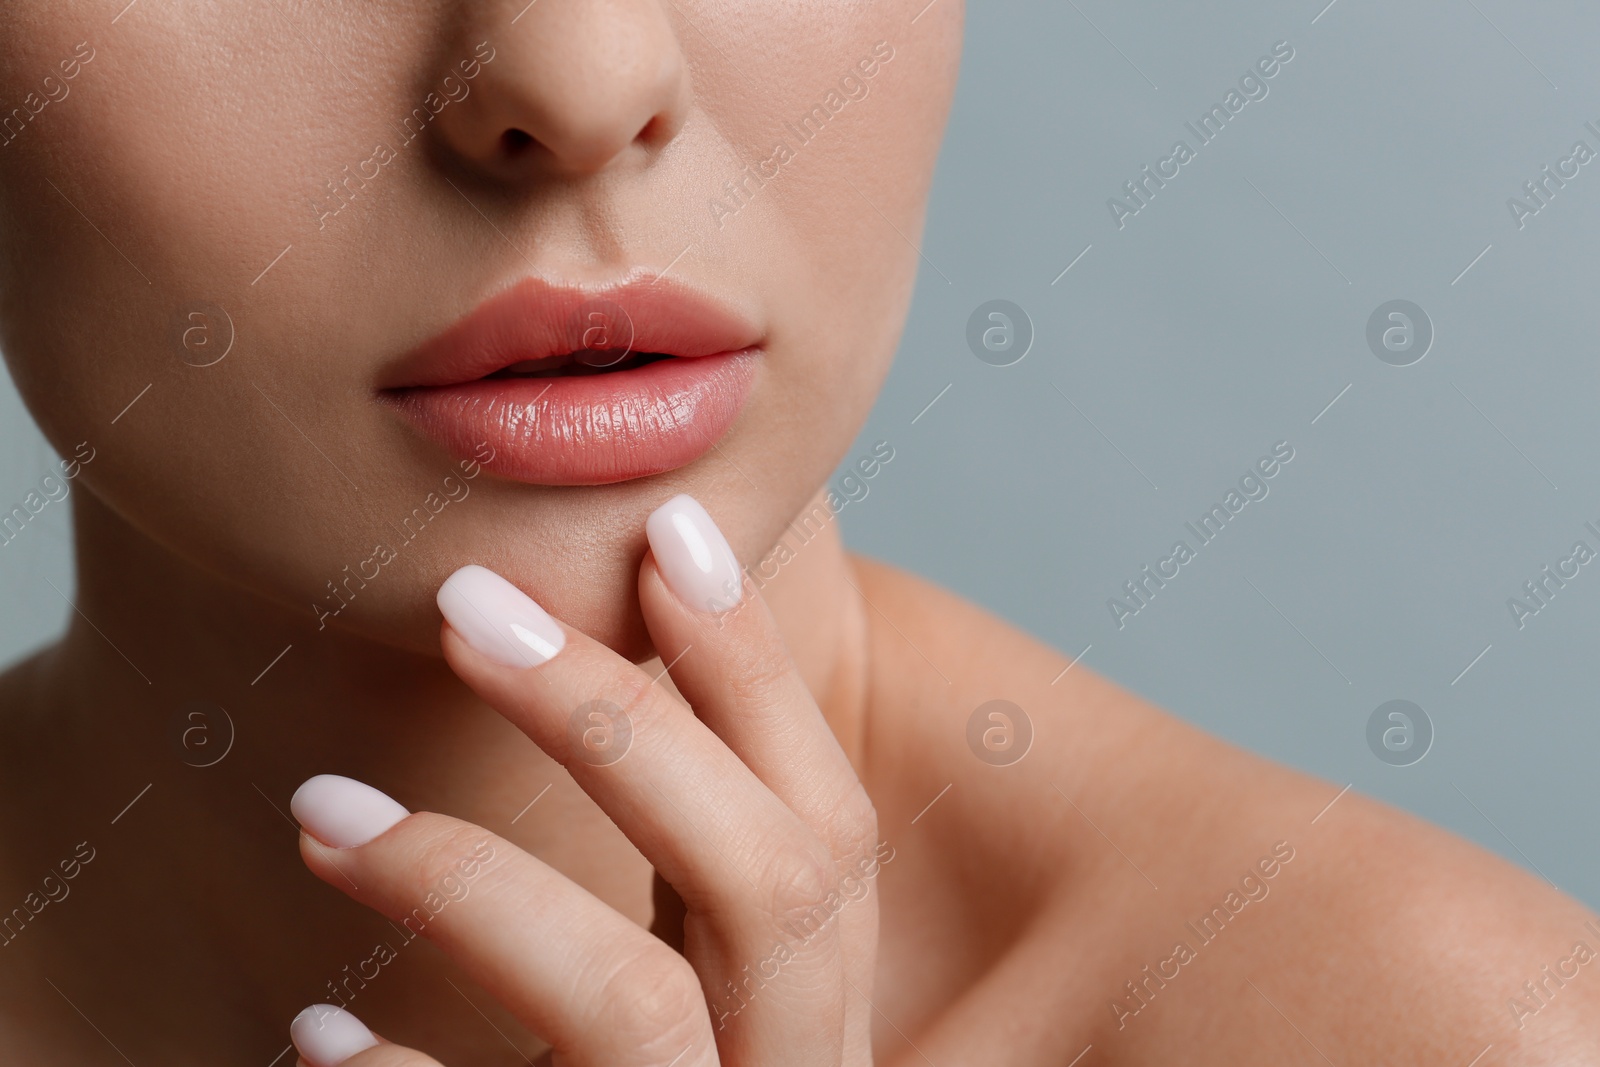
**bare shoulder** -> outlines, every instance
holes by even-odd
[[[878,806],[882,833],[905,863],[884,865],[885,996],[922,1051],[938,1063],[1062,1064],[1087,1048],[1079,1067],[1120,1062],[1521,1065],[1600,1064],[1600,917],[1553,887],[1438,827],[1206,736],[947,590],[882,564],[852,557],[872,619],[872,701],[864,773]],[[956,965],[894,958],[892,937],[900,923],[934,930]],[[1010,1044],[997,1055],[997,1032]]]

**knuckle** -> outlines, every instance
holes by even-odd
[[[785,699],[793,688],[794,666],[786,650],[773,641],[760,640],[738,652],[729,672],[727,684],[736,706],[757,709],[765,709]]]
[[[852,785],[848,794],[828,812],[825,830],[834,855],[844,862],[853,863],[876,853],[879,844],[877,812],[875,806],[863,787],[857,782]]]
[[[596,675],[606,679],[601,688],[602,697],[618,706],[630,720],[635,730],[646,724],[653,724],[675,712],[677,702],[656,685],[652,678],[635,665],[608,663],[602,668],[597,664]]]
[[[640,735],[654,730],[685,709],[647,674],[633,664],[619,663],[609,651],[583,650],[584,658],[568,666],[592,681],[583,694],[588,698],[569,709],[564,742],[555,752],[560,763],[570,769],[574,763],[605,764],[620,758]]]
[[[807,939],[828,926],[841,901],[839,872],[831,855],[817,842],[799,842],[776,849],[767,863],[761,883],[767,887],[769,913],[779,928],[788,931],[800,931]]]
[[[696,972],[684,958],[664,947],[652,947],[627,960],[603,983],[599,1024],[637,1050],[640,1064],[659,1062],[664,1065],[681,1053],[685,1046],[702,1041],[709,1019],[706,1001]]]
[[[632,721],[633,728],[637,731],[646,730],[662,725],[673,718],[686,713],[688,709],[678,700],[657,687],[647,678],[642,678],[635,682],[630,679],[627,689],[620,694],[627,702],[619,701]]]
[[[418,907],[427,907],[430,912],[438,912],[440,901],[462,899],[474,872],[493,855],[492,837],[488,832],[474,825],[446,817],[432,815],[420,821],[423,836],[419,839],[403,895],[396,902],[409,916]]]

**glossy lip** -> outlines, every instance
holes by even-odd
[[[489,299],[456,323],[399,359],[379,380],[380,394],[409,424],[459,458],[476,460],[490,471],[523,482],[548,485],[598,485],[650,476],[686,465],[711,449],[733,424],[748,395],[761,351],[762,333],[740,314],[684,285],[657,276],[596,288],[562,287],[537,278],[526,279]],[[603,365],[625,346],[635,353],[660,353],[674,357],[626,369],[559,377],[485,377],[514,364],[590,349],[590,359]]]

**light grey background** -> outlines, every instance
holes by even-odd
[[[1583,3],[1454,0],[1212,3],[984,0],[969,7],[965,64],[921,250],[926,260],[896,368],[851,457],[887,438],[897,455],[842,517],[852,547],[906,566],[987,606],[1188,720],[1270,757],[1378,796],[1456,830],[1593,904],[1600,904],[1600,864],[1595,847],[1600,560],[1585,567],[1520,631],[1505,602],[1581,538],[1600,551],[1600,492],[1593,235],[1600,231],[1600,159],[1587,165],[1520,231],[1505,203],[1582,138],[1598,150],[1600,10]],[[54,504],[0,555],[0,660],[52,639],[65,619],[71,586],[67,506]],[[1173,542],[1281,439],[1296,450],[1269,488],[1119,631],[1105,602]],[[1105,203],[1188,131],[1280,39],[1296,57],[1120,231]],[[0,390],[0,508],[20,500],[54,461],[8,386]],[[1409,368],[1380,363],[1364,339],[1370,313],[1395,297],[1419,303],[1438,332],[1430,353]],[[968,314],[994,297],[1020,304],[1037,334],[1027,358],[1008,368],[981,363],[965,342]],[[1375,707],[1397,697],[1418,703],[1435,726],[1433,749],[1413,766],[1387,766],[1367,747],[1366,724]],[[896,52],[917,47],[912,24]]]

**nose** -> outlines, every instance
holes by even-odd
[[[492,178],[511,179],[539,172],[567,176],[589,175],[630,159],[646,160],[672,140],[683,126],[689,103],[688,72],[678,38],[659,0],[493,0],[465,5],[470,22],[462,39],[479,66],[464,98],[446,107],[436,123],[439,134],[454,154]],[[452,65],[450,73],[459,80],[470,67]]]

